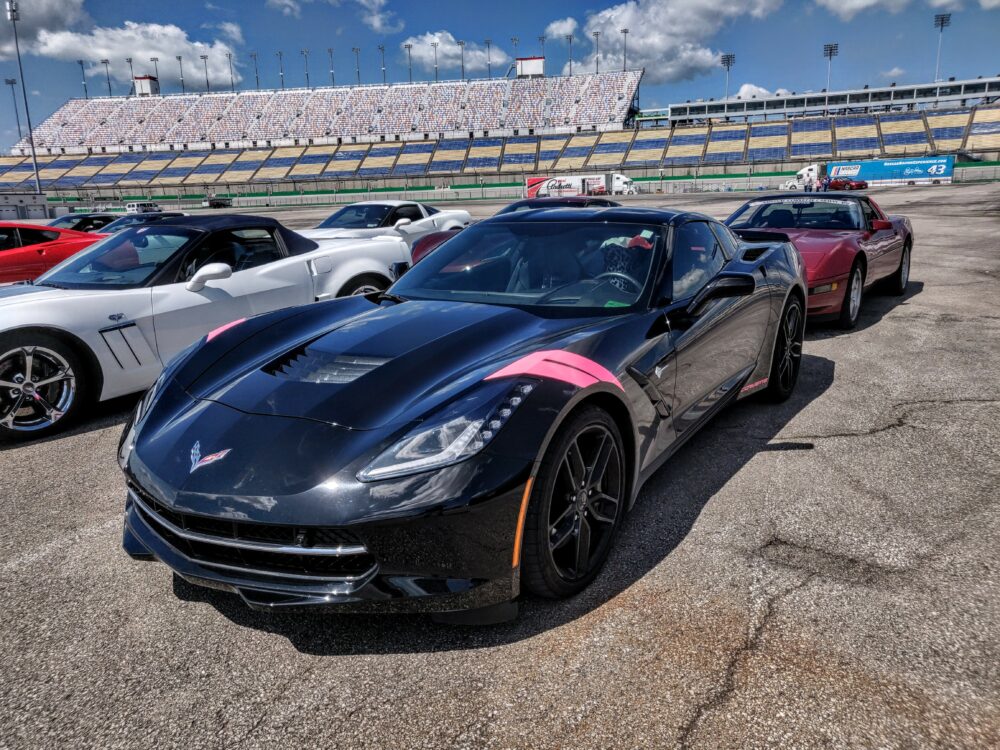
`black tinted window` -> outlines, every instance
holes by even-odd
[[[266,229],[243,229],[214,234],[185,260],[180,273],[180,280],[189,280],[200,268],[211,263],[224,263],[237,272],[254,268],[275,261],[282,257],[279,247],[271,231]]]
[[[0,228],[0,251],[11,249],[18,247],[14,229],[12,228]]]
[[[392,218],[393,223],[405,218],[414,221],[422,220],[423,216],[419,208],[415,205],[404,205],[397,208]]]
[[[59,237],[59,233],[54,231],[45,230],[26,229],[22,228],[18,230],[20,235],[22,246],[28,246],[53,241]]]
[[[690,222],[679,227],[675,234],[672,268],[672,300],[681,300],[690,298],[722,269],[725,259],[720,244],[708,224],[704,222]]]

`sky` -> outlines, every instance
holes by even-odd
[[[646,109],[699,98],[723,98],[726,84],[719,54],[735,53],[729,94],[819,90],[826,86],[827,65],[822,53],[823,43],[838,42],[840,55],[833,61],[831,89],[933,80],[939,35],[932,24],[935,13],[952,12],[951,26],[944,31],[940,76],[970,77],[1000,74],[996,40],[1000,34],[1000,0],[630,0],[624,3],[595,0],[504,1],[491,4],[459,0],[134,0],[20,0],[19,36],[32,120],[36,125],[70,98],[84,94],[78,60],[83,59],[91,95],[107,95],[108,81],[101,59],[108,59],[112,93],[122,96],[130,86],[129,56],[136,74],[152,73],[155,56],[164,93],[180,91],[178,55],[182,56],[187,89],[205,91],[207,83],[214,90],[257,86],[251,53],[256,52],[261,88],[280,86],[279,50],[287,87],[305,85],[306,59],[312,86],[330,84],[330,47],[337,84],[357,82],[382,82],[380,44],[383,48],[388,82],[407,81],[407,43],[415,80],[434,80],[434,41],[440,80],[460,78],[460,40],[465,42],[466,76],[486,77],[489,57],[494,77],[505,73],[514,57],[541,55],[543,34],[547,74],[568,73],[572,35],[573,72],[643,67],[640,105]],[[18,80],[11,23],[0,17],[0,75]],[[0,92],[0,148],[18,140],[10,88]],[[24,110],[17,87],[18,107],[24,128]]]

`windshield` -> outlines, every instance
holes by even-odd
[[[344,208],[334,213],[320,224],[318,228],[349,228],[353,229],[378,228],[391,209],[391,206],[378,204],[356,204]]]
[[[68,214],[64,216],[48,222],[48,226],[58,228],[71,229],[84,219],[80,215]]]
[[[457,234],[420,262],[392,287],[392,293],[408,298],[450,300],[548,308],[568,308],[584,315],[612,309],[629,309],[638,301],[647,283],[662,234],[658,226],[597,222],[532,222],[489,222],[471,227]]]
[[[172,226],[151,226],[132,227],[110,236],[74,255],[38,278],[34,284],[68,288],[124,288],[142,286],[182,248],[200,234],[194,230]]]
[[[116,233],[124,229],[135,225],[152,223],[180,214],[172,214],[153,213],[149,214],[139,214],[127,215],[117,219],[99,230],[103,233],[111,234]]]
[[[826,199],[781,198],[748,202],[735,213],[727,219],[726,224],[734,229],[767,228],[796,228],[838,230],[859,230],[862,226],[862,219],[860,210],[856,201],[850,200]]]

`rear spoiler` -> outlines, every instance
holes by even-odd
[[[749,242],[768,242],[772,243],[779,242],[792,242],[787,234],[777,231],[754,229],[734,229],[733,231],[742,239]]]

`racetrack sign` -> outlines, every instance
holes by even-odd
[[[925,184],[952,183],[955,156],[943,156],[876,160],[868,160],[849,162],[831,162],[826,166],[830,178],[844,178],[865,180],[871,185],[916,184]]]

